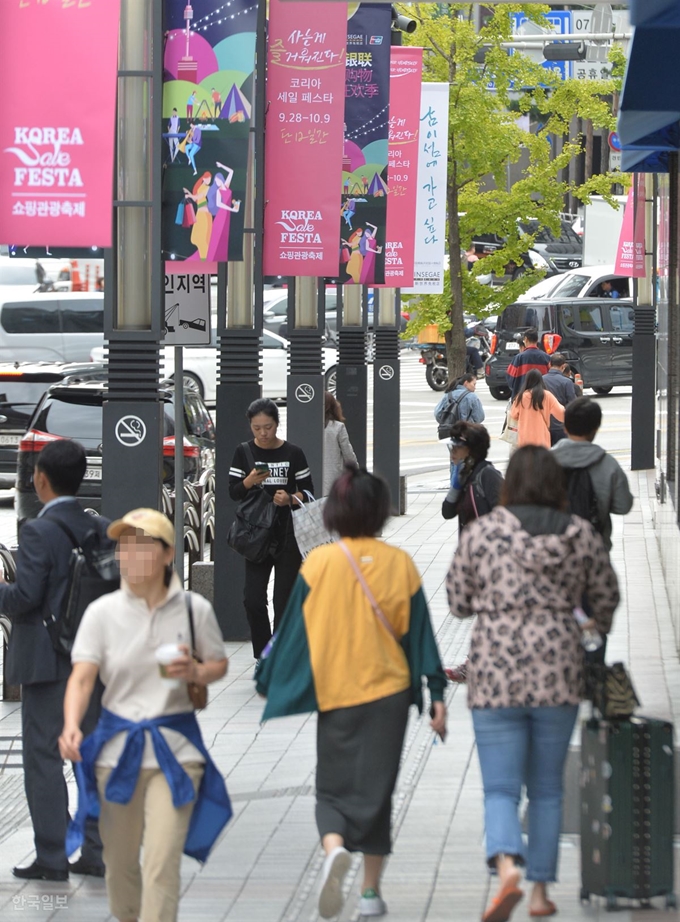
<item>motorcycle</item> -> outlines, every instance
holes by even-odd
[[[449,379],[445,345],[425,345],[421,350],[420,363],[426,365],[426,380],[429,386],[436,392],[445,391]],[[473,335],[466,337],[467,352],[465,369],[466,373],[475,373],[479,376],[480,369],[475,368],[470,353],[471,348],[477,350],[484,364],[489,357],[490,353],[490,345],[486,328],[481,325],[474,329]]]

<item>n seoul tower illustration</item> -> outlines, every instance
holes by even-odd
[[[185,54],[178,64],[178,78],[193,83],[197,83],[197,62],[191,57],[190,51],[191,22],[194,17],[194,12],[190,0],[188,1],[184,11],[183,17],[185,21],[185,33],[186,41]]]

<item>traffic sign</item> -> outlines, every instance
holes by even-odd
[[[208,345],[211,340],[210,296],[210,275],[189,272],[179,274],[169,273],[165,274],[165,293],[163,329],[161,335],[162,344],[167,346]]]
[[[566,35],[572,33],[572,13],[568,11],[552,11],[545,14],[548,28],[544,29],[547,40],[558,39],[560,35]],[[551,70],[559,74],[562,79],[568,79],[571,75],[571,61],[543,61],[542,66],[547,70]],[[530,21],[525,13],[512,13],[512,30],[515,35],[521,33],[526,23]],[[535,34],[536,30],[532,29],[530,34]]]
[[[115,427],[115,433],[117,441],[126,447],[135,447],[141,444],[145,439],[147,430],[144,421],[139,417],[135,415],[127,415],[120,418]]]
[[[608,136],[608,143],[611,150],[615,152],[621,152],[622,148],[620,137],[616,131],[611,131]]]

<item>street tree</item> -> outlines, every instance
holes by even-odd
[[[548,7],[517,4],[499,6],[477,32],[472,3],[445,5],[414,3],[402,10],[419,23],[408,43],[424,47],[424,80],[450,83],[448,171],[447,184],[447,236],[449,265],[443,295],[428,295],[417,300],[417,316],[409,323],[409,336],[434,323],[445,335],[450,379],[460,375],[465,367],[464,311],[480,316],[499,313],[544,275],[531,267],[502,286],[490,286],[484,277],[505,275],[507,267],[520,267],[536,236],[522,232],[518,222],[538,220],[538,228],[547,227],[557,235],[567,193],[586,203],[597,192],[615,204],[610,192],[618,177],[611,174],[596,175],[579,185],[565,177],[567,166],[583,152],[582,136],[573,129],[578,119],[590,119],[595,128],[613,128],[612,95],[620,84],[615,70],[622,72],[622,55],[617,55],[612,79],[604,81],[561,79],[559,73],[549,70],[520,53],[510,54],[501,44],[512,40],[511,12],[523,12],[527,18],[545,27]],[[506,244],[468,268],[464,253],[478,234],[497,234]],[[507,188],[508,166],[521,162],[520,178]],[[531,116],[531,131],[527,131],[520,114]]]

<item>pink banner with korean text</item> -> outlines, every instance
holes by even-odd
[[[2,7],[3,32],[7,36],[0,59],[0,82],[3,100],[0,124],[0,242],[40,246],[111,246],[112,237],[113,170],[120,0],[4,0]]]
[[[645,276],[645,178],[644,174],[634,174],[634,180],[629,190],[619,240],[615,272],[635,278],[641,278]]]
[[[345,91],[345,48],[347,29],[347,5],[342,3],[270,1],[265,164],[264,275],[335,276],[338,270],[338,233],[340,218],[336,186],[342,170]]]
[[[411,287],[414,282],[415,239],[418,184],[418,162],[423,48],[391,47],[390,72],[390,99],[388,185],[390,200],[386,226],[385,286],[396,288]]]

